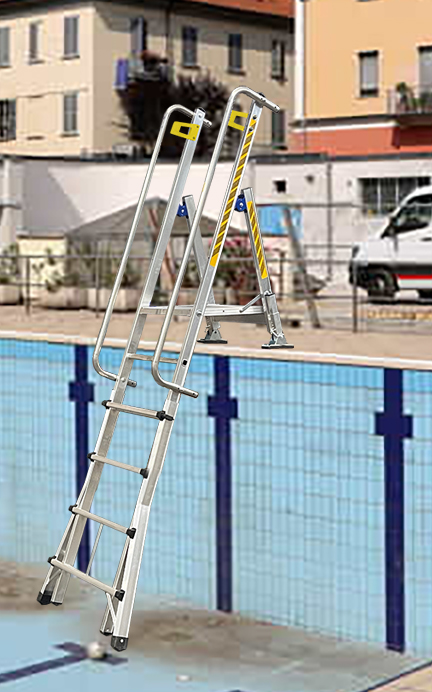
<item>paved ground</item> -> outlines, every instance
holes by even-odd
[[[404,674],[393,681],[387,684],[375,688],[375,692],[432,692],[432,667],[429,665],[420,667],[417,671],[410,674]]]
[[[432,360],[431,336],[407,333],[400,334],[388,333],[366,333],[362,332],[355,334],[345,331],[302,328],[298,329],[285,327],[286,337],[295,347],[296,352],[310,352],[328,354],[347,354],[370,357]],[[12,331],[57,334],[86,337],[97,337],[103,316],[96,317],[91,311],[65,311],[34,308],[29,317],[21,306],[0,306],[0,330],[7,332]],[[267,332],[263,326],[223,323],[223,337],[228,339],[228,347],[259,348],[268,340]],[[124,339],[128,336],[133,319],[133,314],[115,314],[108,333],[111,338]],[[147,321],[143,337],[145,341],[154,342],[158,336],[162,318],[153,317]],[[180,342],[186,329],[186,321],[172,323],[168,336],[168,342]],[[292,352],[278,352],[278,357],[291,357]],[[197,344],[197,352],[205,351],[207,347]],[[275,350],[268,355],[275,358]],[[218,346],[219,352],[226,347]],[[263,357],[267,353],[262,351]]]

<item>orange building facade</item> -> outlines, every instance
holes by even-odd
[[[296,39],[295,118],[290,139],[290,150],[296,153],[326,153],[332,156],[345,155],[352,156],[432,152],[432,8],[429,2],[422,0],[296,0]]]

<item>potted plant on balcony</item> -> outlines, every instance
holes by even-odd
[[[20,289],[17,283],[19,279],[19,256],[17,244],[12,244],[1,253],[0,258],[0,304],[5,305],[14,305],[19,303],[20,299]]]
[[[401,82],[396,85],[395,90],[397,95],[396,112],[401,114],[405,113],[416,112],[417,108],[416,100],[412,88],[405,82]]]

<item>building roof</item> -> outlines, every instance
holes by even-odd
[[[190,0],[204,5],[213,6],[235,10],[240,10],[290,18],[294,16],[294,0]]]
[[[294,0],[189,0],[189,2],[194,2],[211,7],[217,7],[240,11],[252,12],[274,16],[290,18],[294,17]],[[17,0],[0,0],[0,5],[14,5],[18,4]],[[37,4],[47,4],[45,0],[36,0]],[[25,4],[21,0],[21,4]]]

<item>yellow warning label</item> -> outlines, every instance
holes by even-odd
[[[247,157],[253,135],[253,131],[256,124],[256,119],[250,121],[250,127],[252,131],[247,136],[241,152],[241,154],[237,168],[234,175],[234,179],[228,197],[227,203],[223,213],[222,222],[217,234],[216,243],[210,261],[210,265],[214,267],[216,264],[220,251],[221,245],[228,227],[228,222],[237,194],[237,192]]]
[[[259,266],[261,274],[261,278],[263,279],[267,278],[268,274],[266,264],[265,257],[262,245],[261,236],[259,229],[257,217],[256,210],[252,201],[249,201],[247,207],[248,205],[248,212],[251,225],[252,233]]]

